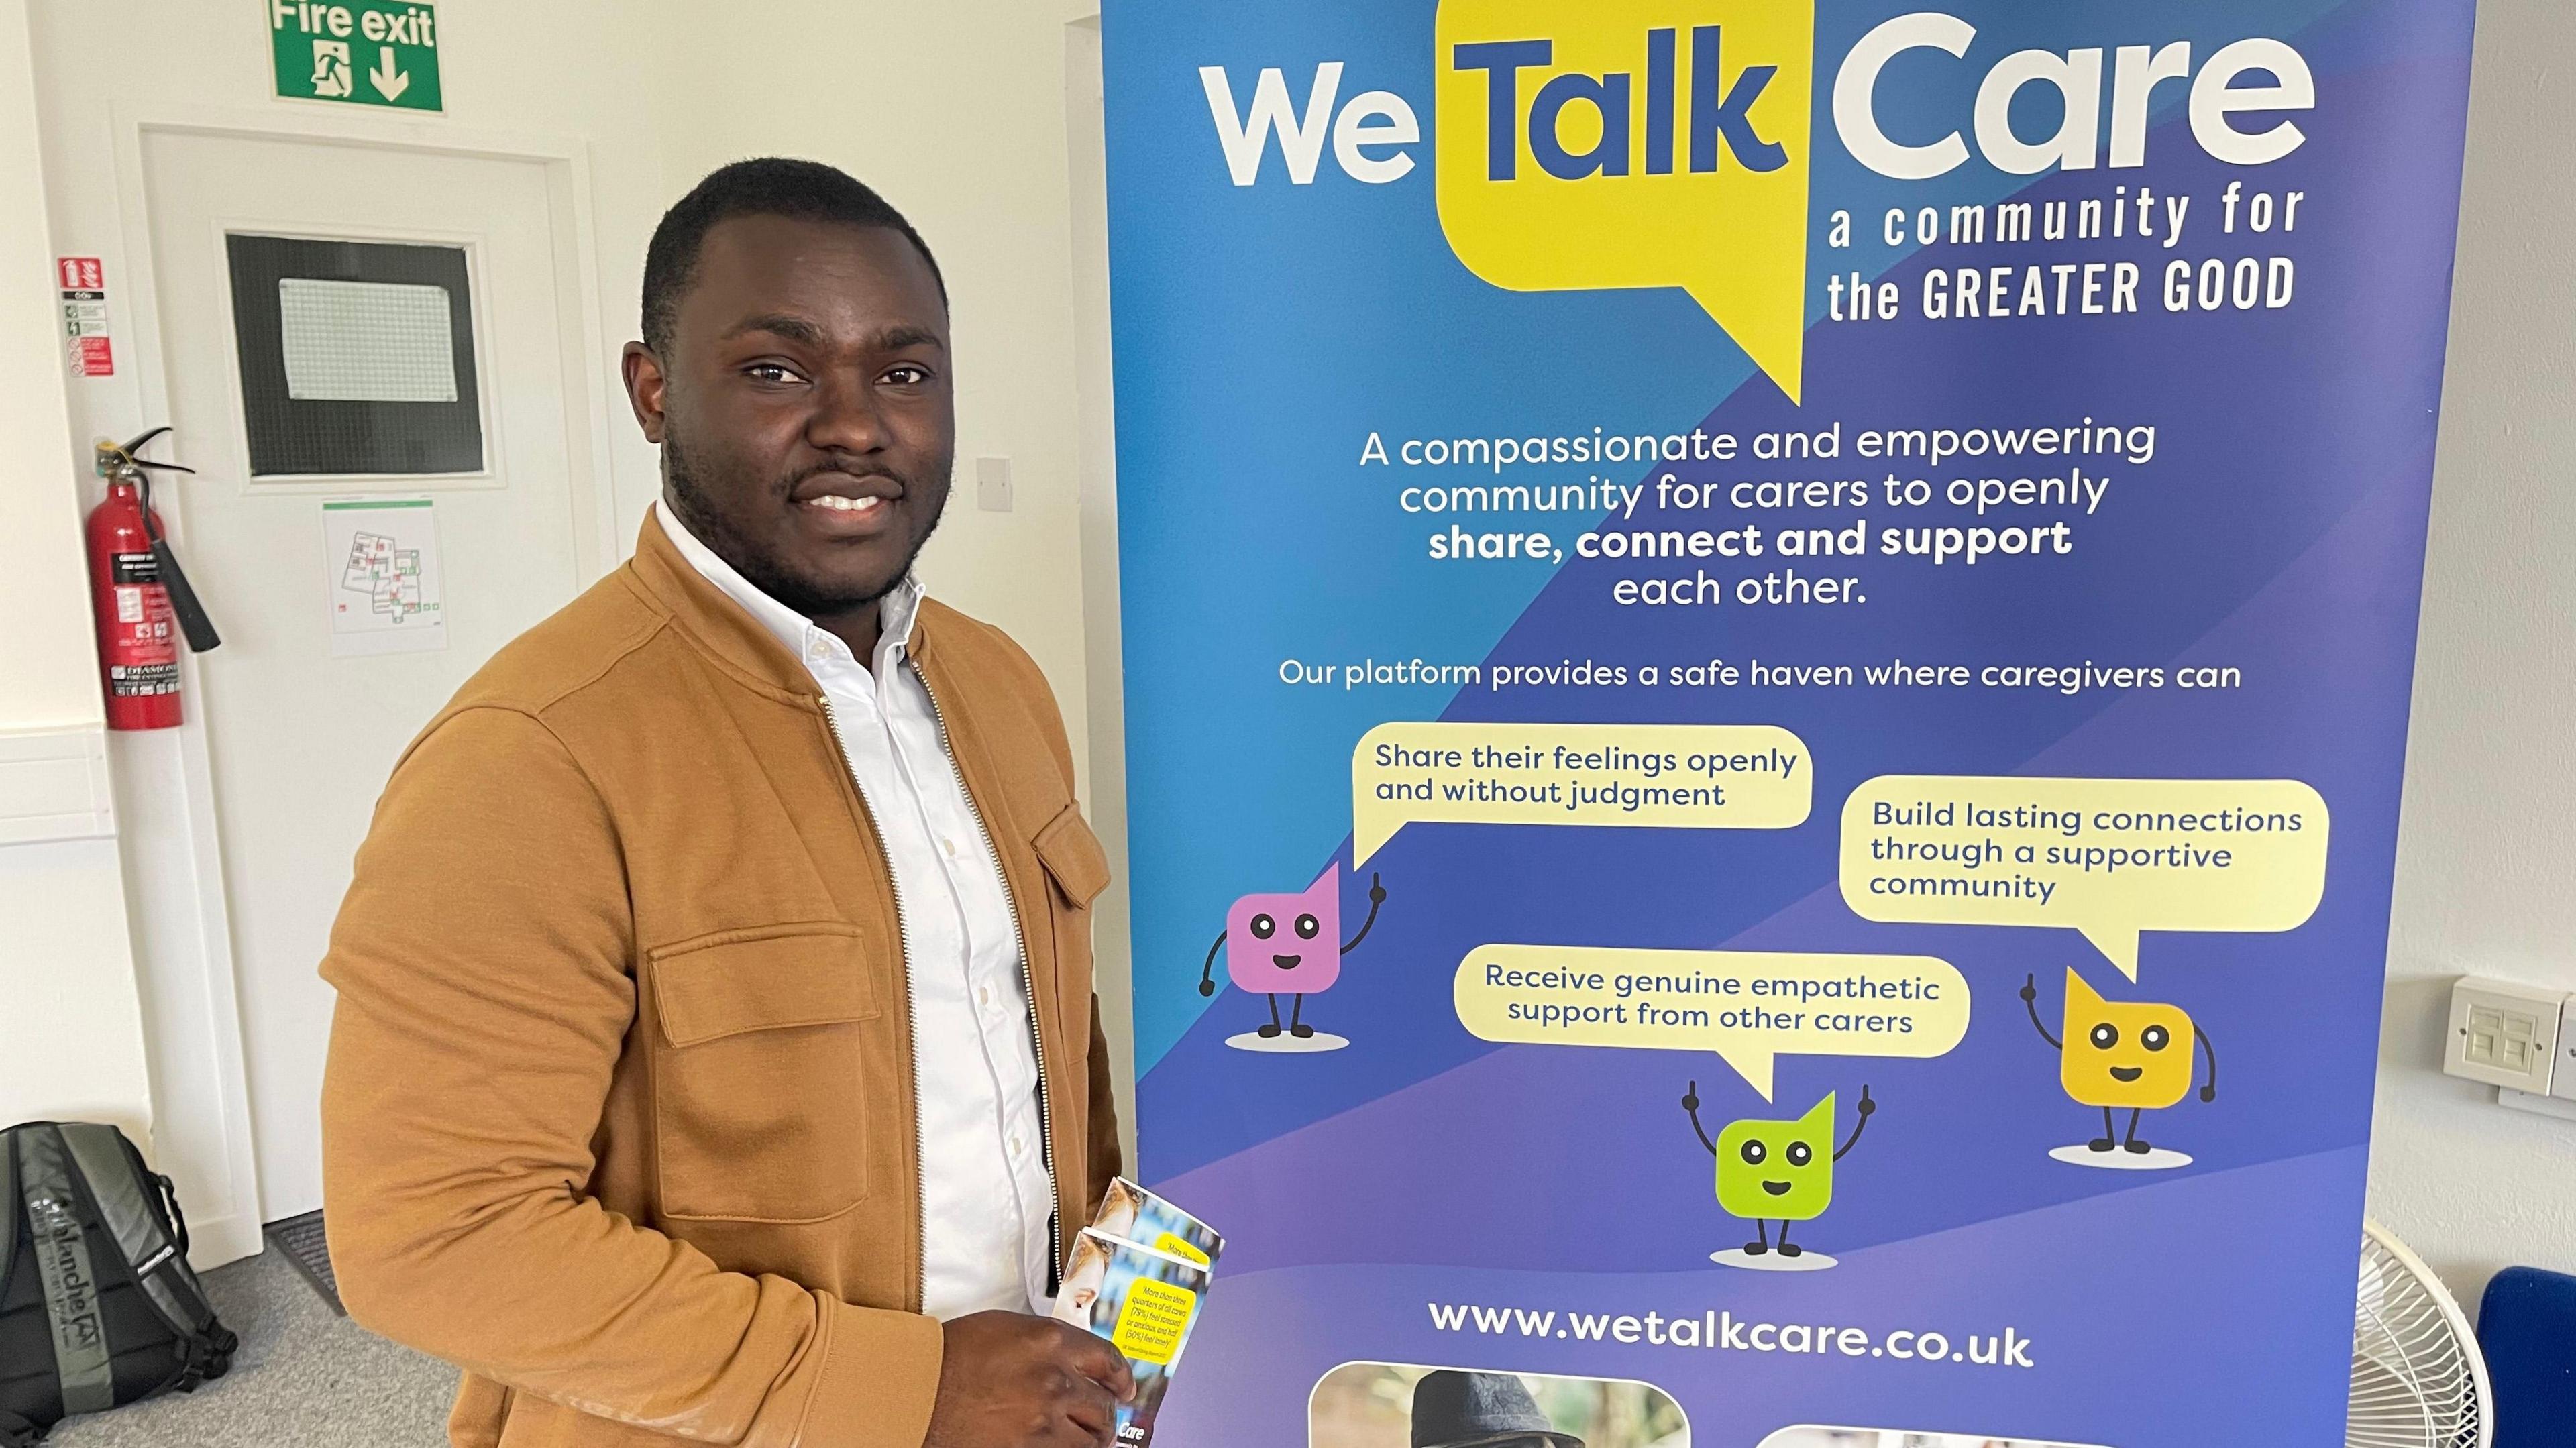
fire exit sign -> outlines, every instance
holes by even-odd
[[[443,111],[435,6],[406,0],[263,0],[271,30],[275,88],[277,96],[429,111]]]

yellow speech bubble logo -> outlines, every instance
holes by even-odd
[[[2295,780],[2147,780],[1889,775],[1867,780],[1847,798],[1842,817],[1841,889],[1849,908],[1866,919],[1887,922],[2060,927],[2079,931],[2132,981],[2136,979],[2142,930],[2277,932],[2295,928],[2311,918],[2323,895],[2329,824],[2328,806],[2313,787]]]
[[[1812,758],[1799,737],[1776,726],[1698,725],[1605,725],[1396,722],[1370,729],[1353,752],[1354,866],[1364,863],[1407,822],[1703,828],[1787,829],[1805,822],[1812,808]]]
[[[1715,1052],[1766,1099],[1773,1099],[1776,1056],[1786,1054],[1923,1059],[1945,1055],[1962,1041],[1971,1015],[1971,995],[1962,974],[1942,959],[1924,956],[1698,951],[1495,944],[1467,954],[1453,979],[1453,1003],[1462,1025],[1481,1039],[1508,1043]]]
[[[1151,1278],[1139,1277],[1130,1280],[1110,1340],[1124,1355],[1140,1363],[1167,1365],[1174,1359],[1198,1305],[1196,1293]]]
[[[1490,284],[1521,292],[1678,286],[1690,294],[1794,401],[1799,396],[1802,361],[1814,0],[1441,0],[1435,25],[1437,197],[1443,232],[1461,264]]]

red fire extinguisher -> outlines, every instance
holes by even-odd
[[[86,540],[104,678],[108,727],[121,731],[174,727],[182,721],[178,645],[183,638],[194,653],[218,647],[220,639],[183,573],[151,504],[151,471],[193,472],[179,465],[141,460],[135,452],[170,429],[162,426],[120,446],[104,440],[97,445],[96,467],[108,482],[108,497],[87,515]]]

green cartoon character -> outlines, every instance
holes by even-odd
[[[1721,1207],[1729,1214],[1756,1222],[1757,1239],[1740,1250],[1714,1254],[1712,1259],[1732,1265],[1830,1267],[1834,1260],[1789,1242],[1789,1224],[1821,1217],[1833,1200],[1834,1166],[1856,1146],[1878,1106],[1864,1084],[1853,1131],[1837,1148],[1834,1142],[1838,1095],[1829,1093],[1802,1117],[1794,1120],[1741,1120],[1726,1126],[1713,1141],[1698,1118],[1699,1101],[1694,1080],[1682,1101],[1696,1135],[1715,1160],[1715,1189]],[[1767,1222],[1777,1219],[1782,1227],[1776,1244],[1769,1238]],[[1765,1261],[1775,1252],[1782,1262]]]

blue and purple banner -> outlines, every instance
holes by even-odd
[[[1930,0],[1328,0],[1260,7],[1112,0],[1105,21],[1142,1177],[1230,1243],[1156,1437],[1211,1448],[1372,1448],[1321,1382],[1346,1362],[1518,1374],[1544,1414],[1555,1378],[1649,1384],[1682,1415],[1564,1432],[1592,1448],[1751,1448],[1818,1424],[2127,1448],[2339,1444],[2469,67],[2471,0]],[[1468,1379],[1437,1379],[1468,1431],[1523,1410]]]

